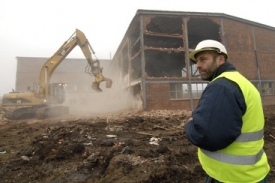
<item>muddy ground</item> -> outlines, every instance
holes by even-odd
[[[197,148],[188,142],[183,131],[183,125],[190,117],[191,111],[161,111],[141,112],[133,111],[119,114],[70,116],[41,120],[33,119],[14,121],[3,119],[0,122],[0,182],[33,183],[127,183],[197,183],[204,182],[205,174],[200,165],[197,158]],[[275,183],[275,106],[265,108],[266,127],[265,125],[265,144],[264,148],[267,154],[271,168],[269,182]]]

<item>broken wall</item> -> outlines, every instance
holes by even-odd
[[[261,91],[259,84],[259,80],[266,79],[274,82],[275,76],[271,75],[274,68],[269,66],[274,54],[272,50],[273,46],[269,47],[267,46],[275,42],[275,31],[268,30],[256,24],[222,14],[218,16],[214,13],[212,17],[207,14],[204,16],[190,13],[187,15],[174,14],[170,12],[159,13],[149,12],[137,14],[133,20],[113,60],[114,63],[121,65],[120,69],[128,79],[126,84],[134,95],[140,95],[143,101],[143,110],[166,109],[195,109],[203,89],[207,86],[207,82],[202,81],[194,63],[189,60],[188,55],[200,41],[207,39],[212,39],[220,41],[225,44],[229,54],[229,61],[233,63],[241,73],[245,75],[248,79],[255,81],[253,84]],[[270,99],[270,95],[264,95],[263,99],[265,103],[271,103],[265,100]],[[274,92],[272,97],[274,101]]]

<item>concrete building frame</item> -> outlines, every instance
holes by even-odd
[[[271,105],[275,104],[274,90],[274,84],[275,76],[273,72],[275,68],[274,60],[275,54],[275,28],[255,22],[220,13],[185,12],[173,11],[143,10],[137,10],[136,14],[133,18],[112,60],[111,67],[118,70],[117,74],[118,82],[122,83],[133,95],[142,100],[142,104],[143,110],[168,109],[186,109],[193,110],[197,104],[201,94],[208,83],[201,80],[194,63],[188,59],[188,55],[195,47],[197,43],[205,39],[212,39],[220,41],[225,45],[229,54],[229,62],[233,63],[241,73],[251,81],[258,89],[262,97],[263,105]]]

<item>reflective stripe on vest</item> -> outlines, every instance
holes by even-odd
[[[253,141],[257,141],[262,139],[264,134],[264,130],[262,128],[262,130],[255,132],[243,133],[234,141],[237,142],[246,142]]]
[[[252,165],[258,162],[261,158],[264,152],[262,148],[256,155],[244,156],[231,155],[222,153],[217,151],[213,152],[207,150],[201,149],[202,152],[209,157],[218,161],[231,164],[240,165]]]
[[[215,152],[208,151],[203,149],[200,150],[207,156],[218,161],[220,161],[226,163],[234,164],[239,165],[246,165],[253,164],[257,163],[260,159],[264,151],[261,149],[257,154],[248,156],[243,156],[231,155],[215,151]],[[236,142],[247,142],[260,140],[263,138],[264,132],[265,131],[261,130],[256,132],[243,133],[234,141]]]

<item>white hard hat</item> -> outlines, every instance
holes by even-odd
[[[205,40],[198,43],[198,44],[195,49],[194,51],[189,54],[189,58],[194,61],[196,60],[195,55],[201,52],[206,51],[215,51],[220,54],[224,54],[226,56],[226,60],[228,58],[227,51],[224,45],[219,42],[215,40]]]

